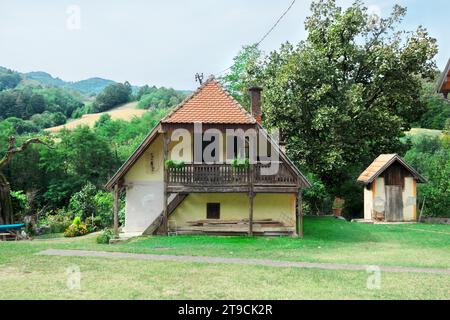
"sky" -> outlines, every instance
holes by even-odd
[[[216,74],[230,66],[233,58],[243,45],[257,42],[271,27],[293,0],[127,0],[39,0],[0,0],[0,65],[22,72],[45,71],[66,81],[76,81],[92,77],[100,77],[122,82],[128,81],[135,85],[152,85],[172,87],[179,89],[192,89],[197,86],[194,79],[195,73]],[[395,3],[407,6],[408,13],[402,25],[402,29],[415,30],[419,24],[425,26],[433,37],[437,38],[440,51],[436,59],[439,68],[443,69],[450,55],[450,39],[444,35],[448,28],[448,0],[364,0],[370,10],[386,17]],[[310,0],[298,0],[280,23],[261,45],[261,49],[267,53],[278,48],[285,41],[296,43],[305,39],[304,20],[309,14]],[[351,0],[337,0],[340,5],[347,6]]]

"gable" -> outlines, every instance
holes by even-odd
[[[438,85],[437,92],[440,93],[446,93],[450,92],[450,58],[439,80]]]
[[[199,122],[207,124],[255,124],[256,120],[232,97],[224,90],[218,81],[211,77],[194,93],[177,107],[166,117],[160,122],[165,123],[194,123]]]
[[[366,184],[366,185],[371,183],[377,178],[382,175],[388,178],[389,181],[398,182],[399,177],[400,173],[403,176],[413,176],[420,184],[427,181],[415,170],[404,161],[401,157],[396,154],[382,154],[373,161],[361,174],[357,180],[359,182]]]

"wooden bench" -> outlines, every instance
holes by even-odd
[[[8,232],[2,232],[4,233],[0,233],[0,239],[4,240],[2,241],[12,240],[16,240],[18,239],[18,235],[14,233]]]

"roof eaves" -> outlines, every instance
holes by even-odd
[[[443,86],[450,71],[450,57],[448,61],[448,62],[438,82],[437,94],[438,93],[442,93],[441,90]]]
[[[156,137],[161,127],[159,122],[150,132],[141,143],[129,157],[116,172],[105,185],[105,189],[111,189],[128,171],[131,167],[137,160],[140,156],[148,147],[153,141]]]
[[[261,124],[257,123],[257,125],[262,132],[272,145],[275,146],[276,150],[283,160],[285,160],[292,169],[300,178],[303,184],[303,187],[307,188],[312,186],[312,185],[309,181],[301,172],[297,167],[290,159],[281,149],[278,143],[275,141],[273,139],[268,133],[262,126]]]

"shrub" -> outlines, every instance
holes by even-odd
[[[57,214],[51,214],[54,213],[53,211],[45,216],[44,218],[40,220],[39,224],[48,226],[48,232],[51,233],[61,233],[65,231],[71,224],[72,222],[71,218],[68,213],[63,210],[60,210],[55,213]]]
[[[64,232],[64,236],[67,237],[76,237],[85,235],[89,233],[88,229],[86,225],[80,222],[78,225],[73,224],[68,227]]]
[[[184,161],[172,160],[168,159],[170,160],[166,160],[165,163],[166,168],[174,168],[179,169],[185,166],[185,162]]]
[[[447,143],[449,135],[444,135],[443,139],[428,137],[423,137],[415,142],[411,150],[406,153],[405,160],[415,168],[427,179],[427,183],[418,185],[418,208],[422,206],[425,200],[423,215],[434,217],[450,217],[450,183],[448,178],[450,175],[450,144]]]
[[[110,239],[114,238],[115,236],[114,232],[110,229],[105,229],[102,233],[97,236],[96,241],[99,244],[109,244]]]
[[[79,216],[84,219],[90,216],[95,215],[96,211],[94,200],[94,196],[96,195],[97,191],[96,187],[92,183],[88,183],[78,192],[77,192],[71,196],[69,204],[69,209],[75,212],[77,216]]]
[[[75,217],[72,223],[74,226],[79,226],[81,223],[81,218],[79,217]]]
[[[241,168],[245,169],[249,167],[249,159],[245,158],[247,159],[235,159],[231,161],[231,165],[233,169]]]

